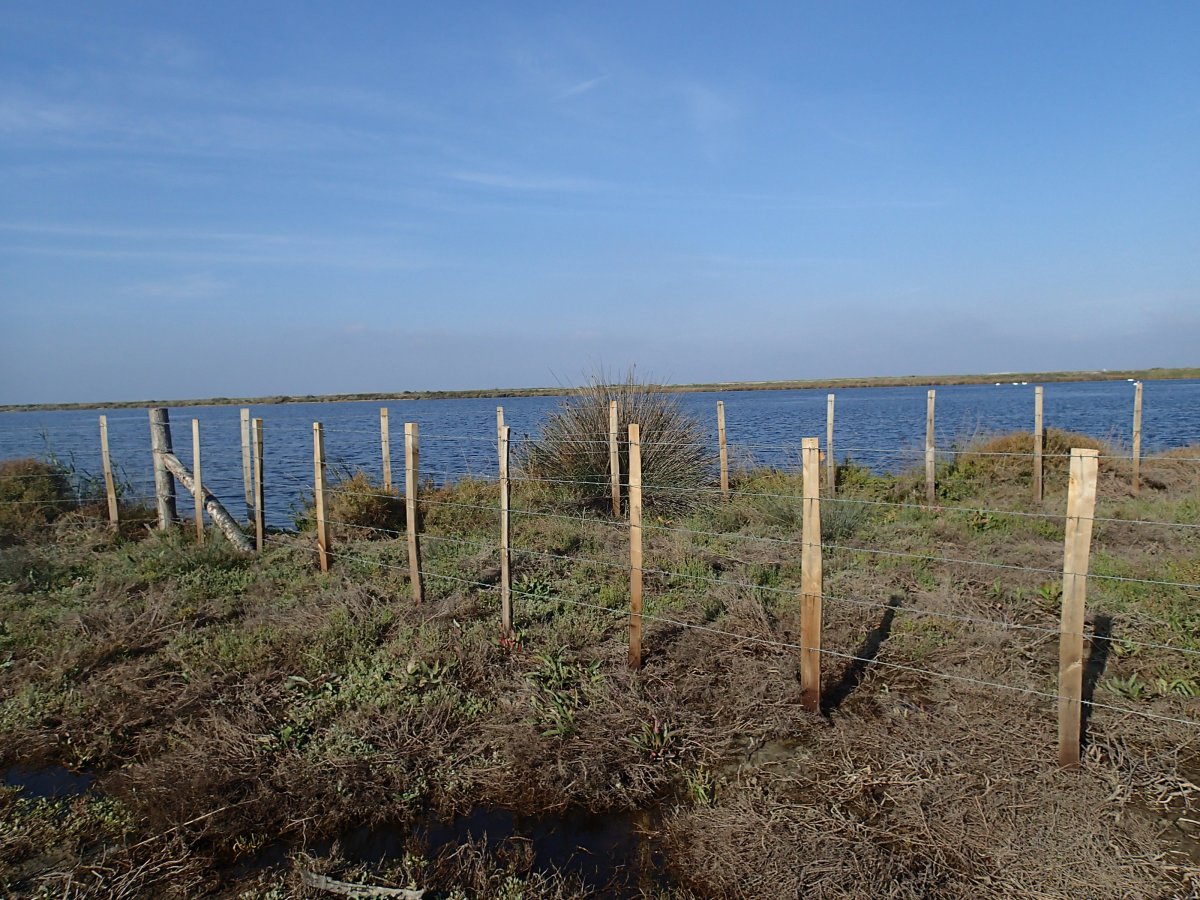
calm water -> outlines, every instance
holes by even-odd
[[[363,468],[378,477],[381,469],[378,402],[265,405],[253,408],[253,414],[264,419],[264,464],[268,523],[289,526],[303,487],[312,483],[312,421],[324,422],[328,462],[336,470]],[[501,402],[515,439],[537,434],[541,420],[562,401],[556,398],[511,398],[501,399],[389,401],[393,478],[403,483],[403,422],[421,425],[421,474],[440,483],[467,474],[495,474],[495,407]],[[729,441],[738,460],[750,455],[759,463],[796,465],[802,436],[825,437],[826,390],[704,393],[678,395],[682,406],[704,420],[716,447],[715,401],[725,401]],[[862,388],[837,391],[835,448],[838,458],[849,456],[876,469],[893,471],[915,462],[924,441],[926,388]],[[98,410],[0,413],[0,459],[44,455],[49,451],[84,472],[101,471],[97,420]],[[938,387],[936,439],[942,448],[977,433],[1032,428],[1034,387],[1005,384]],[[201,421],[204,480],[236,517],[244,512],[238,407],[181,407],[170,409],[176,455],[191,466],[191,418]],[[1049,384],[1045,389],[1046,425],[1086,433],[1129,445],[1134,388],[1127,382]],[[1200,441],[1200,381],[1147,381],[1144,387],[1143,446],[1147,452]],[[119,475],[139,496],[153,496],[147,413],[142,410],[107,410],[111,452]],[[181,498],[181,512],[190,511],[190,501]]]

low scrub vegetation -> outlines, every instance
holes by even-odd
[[[702,458],[690,504],[646,511],[644,668],[627,669],[628,528],[605,511],[582,507],[575,486],[546,481],[514,485],[513,634],[500,632],[494,483],[468,479],[424,492],[425,603],[411,603],[402,504],[365,476],[347,478],[340,519],[362,525],[339,533],[331,572],[316,572],[310,532],[275,535],[262,555],[240,556],[216,536],[199,547],[185,528],[132,538],[77,514],[0,551],[0,889],[4,897],[318,897],[321,877],[368,887],[428,889],[427,897],[833,897],[1192,896],[1200,885],[1200,764],[1195,753],[1200,687],[1200,538],[1195,529],[1143,523],[1194,523],[1200,506],[1199,452],[1164,454],[1143,464],[1155,484],[1135,495],[1115,472],[1102,480],[1092,557],[1090,582],[1086,689],[1092,699],[1082,772],[1063,774],[1055,765],[1057,648],[1065,471],[1047,471],[1047,501],[1037,505],[1018,471],[997,473],[983,450],[943,469],[958,499],[928,508],[908,494],[911,478],[840,466],[837,498],[822,500],[825,584],[822,714],[805,712],[798,687],[801,479],[792,471],[746,470],[722,501]]]

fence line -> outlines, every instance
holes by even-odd
[[[1157,462],[1200,462],[1200,458],[1174,456],[1162,459],[1140,455],[1140,402],[1135,411],[1134,449],[1131,456],[1072,449],[1067,514],[936,504],[936,481],[945,471],[944,461],[973,456],[1023,459],[1038,465],[1068,454],[974,450],[959,444],[940,449],[935,438],[934,391],[928,391],[925,447],[901,448],[840,447],[842,454],[868,453],[925,460],[925,503],[834,496],[835,478],[821,491],[818,438],[804,438],[795,442],[732,444],[735,449],[788,451],[804,461],[799,494],[733,489],[729,483],[726,454],[721,452],[719,485],[672,486],[642,483],[640,460],[660,449],[695,446],[690,442],[642,440],[637,422],[619,446],[628,452],[628,472],[619,472],[616,431],[596,439],[513,438],[498,407],[496,436],[426,435],[426,442],[471,442],[472,450],[462,454],[461,466],[470,470],[477,443],[481,470],[462,472],[455,465],[421,472],[417,424],[405,423],[404,493],[391,489],[391,456],[386,407],[380,408],[380,429],[334,428],[330,435],[370,435],[382,460],[384,491],[347,489],[326,483],[322,424],[314,422],[314,484],[318,541],[298,548],[317,553],[322,570],[338,559],[407,573],[414,603],[424,600],[424,578],[445,580],[501,593],[502,632],[512,637],[511,597],[547,600],[629,616],[629,665],[640,669],[642,622],[656,622],[799,652],[804,707],[817,712],[821,704],[820,658],[829,657],[1056,701],[1059,705],[1060,762],[1069,768],[1079,764],[1080,708],[1086,706],[1200,728],[1200,720],[1167,716],[1082,698],[1082,640],[1196,656],[1200,649],[1107,634],[1088,634],[1084,617],[1086,585],[1093,581],[1200,590],[1199,583],[1089,572],[1088,562],[1093,522],[1198,529],[1200,524],[1094,515],[1096,472],[1099,459],[1133,461],[1132,492],[1137,493],[1139,472]],[[965,625],[1059,637],[1060,659],[1058,690],[1051,692],[844,653],[821,646],[823,602],[945,620]],[[824,589],[822,552],[826,551],[1039,574],[1062,578],[1062,620],[1058,628],[964,613],[946,612],[889,601],[836,595]],[[1060,569],[912,551],[849,545],[821,539],[820,502],[915,510],[936,515],[960,513],[1064,522],[1064,566]],[[652,595],[643,609],[642,580],[643,576],[688,579],[740,591],[772,593],[796,598],[800,608],[799,643],[757,637],[661,615]],[[774,586],[644,565],[642,531],[799,548],[799,586]],[[725,500],[734,497],[786,500],[804,505],[800,539],[689,528],[667,522],[641,521],[642,489]],[[615,608],[560,596],[549,598],[512,587],[509,554],[579,565],[595,565],[629,573],[628,608]],[[508,526],[511,515],[613,527],[630,542],[627,563],[513,546]],[[511,508],[506,493],[511,482],[612,489],[615,510],[627,488],[629,519]],[[507,464],[509,449],[549,443],[608,454],[610,471],[598,472],[595,480],[512,474]],[[420,547],[425,540],[500,554],[500,578],[496,584],[434,572],[424,561]],[[276,539],[266,528],[263,470],[265,444],[291,438],[294,428],[284,426],[264,441],[263,419],[241,419],[252,426],[250,448],[243,443],[243,462],[252,461],[253,496],[247,511],[254,524],[257,548],[298,545]],[[382,528],[328,518],[327,498],[341,496],[372,496],[405,503],[405,529]],[[174,482],[160,464],[168,455],[182,483],[188,476],[173,455],[166,410],[151,410],[151,433],[160,529],[175,521]],[[421,511],[437,506],[483,512],[496,517],[499,542],[425,533]],[[408,566],[355,555],[329,546],[328,526],[407,538]],[[495,505],[420,496],[421,474],[478,479],[499,489]],[[21,500],[0,501],[5,506],[45,503],[79,506],[79,500]],[[720,449],[726,450],[724,404],[717,407]],[[1177,628],[1177,624],[1134,613],[1116,615]],[[833,446],[832,394],[828,395],[827,448]],[[499,476],[486,470],[483,456],[495,450]],[[309,491],[309,485],[282,468],[279,475]],[[830,452],[825,470],[837,472]],[[199,468],[198,445],[194,454],[195,475]]]
[[[899,612],[942,618],[967,624],[990,625],[1009,630],[1030,631],[1048,634],[1062,634],[1061,629],[1020,623],[1002,619],[991,619],[882,602],[821,593],[821,599],[829,601],[884,610],[892,608]],[[801,587],[775,587],[653,567],[643,566],[642,571],[646,574],[694,580],[715,585],[796,597]],[[570,562],[576,562],[597,565],[621,571],[629,571],[630,565],[625,563],[567,554],[559,554],[514,546],[510,547],[512,553]],[[1173,651],[1188,655],[1200,656],[1200,650],[1128,638],[1096,635],[1094,639],[1133,646]],[[495,542],[475,541],[423,532],[422,539],[492,551],[498,549]],[[378,526],[365,525],[330,519],[326,519],[327,524],[352,528],[372,533],[385,534],[398,538],[406,535],[405,531]],[[1147,619],[1156,624],[1171,624],[1161,620]]]
[[[999,689],[1056,701],[1069,699],[1060,694],[911,666],[822,648],[818,651],[821,655],[852,662],[857,662],[982,687]],[[752,636],[647,613],[642,613],[644,620],[725,636],[741,641],[799,651],[803,649],[800,644]],[[1080,701],[1083,705],[1153,720],[1200,728],[1200,720],[1168,716],[1119,705],[1084,699]],[[513,595],[541,601],[551,601],[595,610],[625,617],[626,610],[567,598],[560,595],[550,598],[513,588]],[[499,585],[435,572],[423,569],[421,575],[489,590],[497,590]],[[408,573],[408,567],[334,551],[334,557],[386,569]],[[298,546],[273,539],[269,541],[280,546],[315,553],[317,548],[303,545]]]

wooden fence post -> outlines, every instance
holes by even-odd
[[[254,498],[252,468],[251,441],[250,408],[241,408],[240,415],[242,462],[242,467],[247,517],[248,522],[254,519]]]
[[[1080,766],[1081,712],[1083,677],[1083,637],[1087,580],[1096,491],[1098,451],[1072,448],[1071,453],[1065,536],[1060,640],[1059,705],[1059,761],[1064,768],[1075,769]]]
[[[641,652],[643,592],[642,475],[641,469],[640,424],[629,424],[629,496],[630,566],[630,611],[628,664],[631,669],[639,669],[641,665]]]
[[[728,499],[729,493],[729,479],[725,411],[723,401],[717,401],[717,415],[719,456],[720,488],[723,499]]]
[[[418,604],[423,603],[423,589],[421,569],[421,558],[418,534],[419,528],[419,513],[417,501],[419,466],[419,428],[418,423],[405,423],[406,517],[410,580],[413,601]]]
[[[201,471],[201,459],[200,426],[197,418],[192,418],[193,455],[193,495],[195,511],[195,518],[196,538],[198,544],[204,544],[204,492]]]
[[[1142,432],[1142,416],[1143,386],[1141,381],[1135,383],[1134,414],[1133,419],[1132,472],[1132,490],[1136,495],[1140,489],[1140,463]]]
[[[251,430],[253,457],[254,522],[256,535],[256,549],[262,553],[265,540],[265,502],[264,495],[263,418],[253,418],[251,424]]]
[[[1033,473],[1034,495],[1035,501],[1042,502],[1044,495],[1044,464],[1043,460],[1044,438],[1044,422],[1043,413],[1044,391],[1043,386],[1035,386],[1035,395],[1034,427],[1033,442]]]
[[[836,460],[834,448],[834,430],[835,396],[832,392],[827,397],[826,459],[826,468],[828,491],[831,497],[836,495]]]
[[[498,442],[502,437],[501,433],[505,425],[504,412],[504,406],[496,406],[496,413],[497,437]]]
[[[105,486],[110,524],[114,530],[119,529],[119,508],[111,463],[108,438],[107,419],[106,415],[100,415],[99,419],[100,437],[102,460],[102,468]]]
[[[389,411],[387,407],[380,407],[380,414],[382,466],[383,489],[384,493],[391,493],[393,488],[390,443]]]
[[[322,572],[329,571],[329,553],[330,547],[326,514],[326,495],[325,474],[326,464],[322,422],[313,422],[314,485],[314,509],[316,521],[319,566]]]
[[[934,505],[936,498],[935,473],[936,457],[935,432],[935,406],[936,390],[929,389],[927,395],[927,409],[925,455],[926,495],[927,502],[930,506]]]
[[[800,675],[803,706],[811,712],[819,712],[821,695],[822,598],[823,592],[820,499],[820,451],[818,438],[805,438],[802,442],[802,507],[801,606],[801,646]]]
[[[621,512],[621,499],[618,430],[619,429],[617,400],[611,400],[609,404],[609,456],[612,502],[612,513],[614,517],[619,517]]]
[[[499,466],[500,538],[500,560],[502,636],[506,638],[511,637],[513,632],[510,559],[510,492],[509,469],[509,448],[510,428],[501,424],[499,442]]]
[[[158,523],[159,530],[167,530],[177,518],[175,487],[175,483],[166,466],[165,454],[173,452],[168,410],[164,408],[151,408],[149,411],[152,455]]]

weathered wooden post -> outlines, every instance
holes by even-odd
[[[1083,637],[1087,581],[1096,492],[1098,450],[1072,449],[1071,453],[1065,534],[1060,637],[1059,714],[1059,759],[1063,768],[1076,769],[1080,766],[1081,712],[1083,677]]]
[[[729,493],[729,478],[725,410],[723,401],[717,401],[717,417],[719,456],[720,488],[723,499],[728,499]]]
[[[253,418],[251,424],[251,430],[253,457],[254,521],[256,536],[256,548],[260,553],[264,549],[265,537],[265,522],[263,422],[263,418]]]
[[[629,424],[629,497],[630,569],[630,611],[628,664],[631,669],[639,669],[641,665],[642,614],[643,610],[643,570],[642,482],[640,436],[640,424]]]
[[[500,513],[500,560],[502,635],[507,638],[512,636],[513,629],[510,560],[510,492],[509,469],[509,446],[510,428],[501,424],[499,442],[499,491]]]
[[[1132,490],[1136,495],[1140,490],[1140,462],[1142,434],[1143,385],[1141,381],[1135,383],[1135,390],[1132,445]]]
[[[1044,427],[1043,410],[1044,390],[1042,386],[1035,386],[1035,403],[1033,449],[1033,473],[1034,497],[1037,502],[1042,502],[1044,494],[1044,464],[1043,460],[1044,438]]]
[[[247,521],[253,521],[254,515],[254,497],[252,467],[250,408],[241,408],[240,415],[242,462],[242,468],[247,516]]]
[[[151,408],[149,412],[152,456],[158,524],[159,530],[167,530],[177,519],[176,498],[174,481],[166,466],[165,455],[173,452],[168,410],[164,408]]]
[[[108,439],[107,418],[104,414],[99,419],[100,437],[102,460],[102,468],[105,486],[110,525],[115,530],[119,529],[119,509],[114,478],[112,470]]]
[[[419,466],[419,428],[418,423],[405,423],[406,494],[405,501],[410,580],[413,601],[419,604],[423,602],[423,591],[419,537],[419,513],[417,501]]]
[[[197,418],[192,418],[193,455],[193,494],[195,514],[195,525],[197,544],[204,544],[204,507],[205,499],[202,479],[201,466],[200,426]]]
[[[927,394],[927,409],[925,455],[926,493],[927,502],[930,506],[934,505],[936,498],[935,473],[936,459],[935,428],[935,406],[936,390],[930,389]]]
[[[382,462],[383,491],[390,494],[393,488],[391,463],[390,440],[389,413],[387,407],[380,407],[380,414],[381,444]]]
[[[826,471],[829,496],[836,496],[836,460],[834,448],[834,426],[835,396],[832,392],[827,397],[826,459]]]
[[[820,712],[821,678],[822,614],[823,582],[820,507],[820,451],[818,438],[805,438],[802,442],[802,507],[801,606],[801,644],[800,675],[803,706],[811,712]]]
[[[612,513],[614,517],[619,517],[621,513],[621,500],[620,477],[618,433],[618,406],[616,400],[610,400],[609,405],[609,454],[612,507]]]
[[[322,572],[329,571],[329,554],[330,546],[326,514],[326,489],[325,478],[326,464],[322,422],[313,422],[314,485],[314,510],[316,521],[319,566]]]

